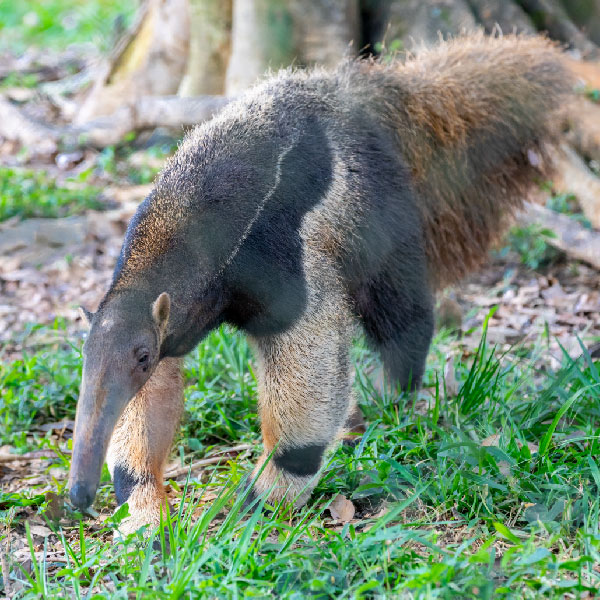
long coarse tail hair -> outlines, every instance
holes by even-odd
[[[510,215],[521,206],[530,188],[548,176],[551,165],[547,151],[556,140],[559,120],[557,113],[572,89],[572,78],[556,45],[542,37],[509,36],[491,37],[478,34],[457,38],[411,57],[402,64],[379,61],[356,63],[346,70],[342,67],[340,75],[359,94],[368,89],[369,110],[375,111],[383,124],[394,130],[405,162],[410,170],[422,218],[429,269],[435,287],[453,283],[484,260],[490,247],[502,233]]]

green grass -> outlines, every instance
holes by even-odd
[[[56,350],[41,352],[7,364],[0,363],[0,445],[10,444],[21,450],[30,449],[31,444],[26,441],[26,435],[34,423],[55,422],[73,415],[76,406],[81,368],[81,358],[78,350],[58,348]]]
[[[82,186],[79,180],[71,178],[63,184],[58,183],[44,171],[36,171],[25,169],[4,167],[0,167],[0,222],[17,215],[23,218],[34,217],[60,217],[79,213],[91,208],[101,208],[102,204],[99,200],[100,190],[92,186]]]
[[[108,51],[115,40],[115,19],[121,16],[124,28],[132,20],[137,4],[134,0],[88,0],[84,2],[77,0],[44,0],[16,2],[12,0],[0,0],[0,48],[8,49],[17,54],[32,46],[48,49],[62,50],[72,44],[92,42],[103,51]]]
[[[128,162],[133,152],[129,145],[135,138],[135,133],[130,133],[125,137],[123,145],[105,147],[98,155],[96,168],[97,172],[110,177],[117,177],[125,183],[135,185],[152,183],[161,169],[156,165],[151,165],[143,160],[136,167]],[[164,160],[176,150],[177,140],[170,143],[159,143],[146,148],[143,153],[147,160],[154,160],[161,165]]]
[[[367,432],[354,447],[340,446],[329,455],[319,483],[307,507],[292,514],[284,505],[264,514],[254,508],[242,511],[239,485],[253,463],[242,455],[208,471],[210,476],[172,487],[182,501],[170,524],[172,543],[169,548],[159,535],[146,540],[141,534],[113,543],[108,520],[100,530],[94,520],[72,513],[58,525],[53,543],[30,540],[38,565],[31,573],[12,572],[23,586],[16,598],[258,598],[269,597],[294,598],[563,598],[566,593],[596,592],[600,586],[596,565],[600,561],[599,492],[600,365],[583,350],[578,361],[565,356],[562,367],[554,373],[543,367],[544,341],[505,355],[487,345],[484,335],[477,353],[453,361],[459,387],[457,395],[446,394],[442,373],[452,339],[440,334],[431,350],[424,390],[417,395],[380,394],[368,375],[378,361],[358,340],[355,347],[358,399],[370,425]],[[244,337],[225,328],[212,333],[186,361],[186,416],[176,450],[201,456],[214,445],[234,445],[242,441],[256,442],[257,456],[259,436],[256,415],[256,387],[250,351]],[[74,414],[80,359],[77,347],[52,348],[0,367],[2,443],[22,444],[21,449],[51,444],[44,438],[25,441],[25,431],[33,424]],[[26,539],[24,504],[38,505],[42,514],[47,502],[34,485],[18,494],[0,498],[0,519]],[[332,526],[326,506],[338,492],[352,499],[361,517],[356,523]],[[111,483],[104,483],[95,506],[105,513],[114,507]],[[64,482],[55,481],[55,492],[64,492]]]

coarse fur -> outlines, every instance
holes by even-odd
[[[171,440],[179,412],[173,409],[168,420],[139,397],[157,379],[166,406],[180,406],[181,381],[161,365],[190,351],[208,331],[226,321],[246,331],[257,353],[264,453],[254,474],[272,453],[254,488],[276,501],[285,495],[300,504],[309,496],[325,452],[353,412],[350,344],[355,325],[360,323],[392,379],[405,387],[419,385],[433,329],[432,299],[435,289],[456,280],[483,260],[513,209],[519,206],[536,177],[543,176],[545,146],[554,140],[554,113],[571,86],[557,49],[545,39],[510,36],[495,39],[477,35],[446,42],[406,62],[346,61],[335,72],[286,70],[256,87],[212,119],[189,133],[130,223],[111,287],[91,321],[91,331],[84,350],[84,381],[77,418],[72,499],[82,505],[96,485],[83,475],[92,434],[113,428],[120,417],[111,445],[111,461],[119,466],[116,484],[132,499],[139,489],[161,488],[162,466],[170,442],[157,444],[159,458],[138,447],[150,438],[122,434],[129,431],[155,432],[157,422],[168,432],[160,440]],[[149,379],[131,403],[131,395]],[[140,339],[127,345],[127,334]]]
[[[166,358],[161,361],[153,375],[127,406],[112,435],[106,458],[107,465],[114,481],[116,498],[119,503],[128,502],[130,514],[121,524],[124,530],[133,531],[146,524],[158,524],[161,510],[166,511],[166,501],[163,483],[164,467],[183,408],[183,384],[180,358]]]

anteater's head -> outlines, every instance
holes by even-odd
[[[77,410],[69,486],[71,503],[82,509],[88,507],[94,499],[109,441],[118,420],[126,406],[147,381],[160,360],[161,343],[164,339],[170,311],[170,299],[168,293],[163,293],[152,302],[143,302],[131,295],[115,297],[107,302],[94,314],[82,311],[90,326],[89,334],[83,348],[83,374]]]

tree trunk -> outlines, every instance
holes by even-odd
[[[593,227],[600,230],[600,179],[594,175],[577,153],[564,144],[555,162],[556,170],[553,180],[553,188],[559,193],[574,194],[584,214]]]
[[[569,16],[596,45],[600,46],[600,0],[562,0],[563,6]]]
[[[553,231],[556,237],[549,237],[547,240],[549,244],[565,252],[568,256],[585,262],[600,270],[600,233],[587,229],[568,216],[553,211],[535,204],[527,204],[526,211],[521,214],[521,220],[527,223],[535,223]]]
[[[478,27],[474,16],[465,0],[384,0],[380,4],[374,0],[368,0],[367,6],[376,13],[372,18],[374,27],[379,27],[379,31],[371,31],[369,36],[372,41],[383,46],[383,51],[402,49],[416,52],[423,44],[429,46],[435,44],[441,36],[445,38],[474,30]]]
[[[136,26],[132,30],[129,36],[120,44],[91,89],[74,120],[76,124],[81,124],[101,116],[112,114],[122,106],[132,104],[142,96],[168,95],[176,93],[184,73],[187,61],[189,37],[189,17],[187,0],[149,0],[142,10]]]
[[[190,0],[190,37],[189,52],[186,73],[179,89],[179,96],[191,96],[225,94],[225,76],[231,52],[232,0]]]
[[[344,55],[355,56],[361,44],[360,13],[358,0],[322,0],[307,2],[303,0],[288,0],[294,23],[294,27],[298,41],[299,57],[302,64],[319,64],[329,68],[335,67]]]
[[[577,102],[573,102],[567,115],[569,130],[566,135],[567,141],[583,156],[600,163],[600,105],[590,102],[583,98]]]
[[[487,33],[493,33],[499,28],[502,33],[511,33],[515,32],[530,33],[535,33],[536,29],[530,18],[521,7],[514,3],[503,0],[468,0],[471,7],[476,17],[484,26]]]
[[[268,70],[287,66],[292,63],[297,54],[297,39],[293,24],[293,18],[286,0],[235,0],[233,8],[231,55],[226,75],[226,91],[228,95],[236,95],[254,83]]]
[[[577,27],[571,20],[561,4],[558,0],[519,0],[521,5],[532,17],[535,23],[539,29],[547,31],[552,38],[567,43],[573,48],[578,50],[586,58],[596,59],[600,57],[599,47],[589,40]]]
[[[361,40],[359,0],[312,0],[308,2],[301,0],[235,0],[233,14],[232,53],[227,73],[226,91],[228,95],[235,95],[253,84],[268,70],[274,70],[291,65],[302,66],[316,64],[331,67],[337,65],[344,55],[356,56]]]

